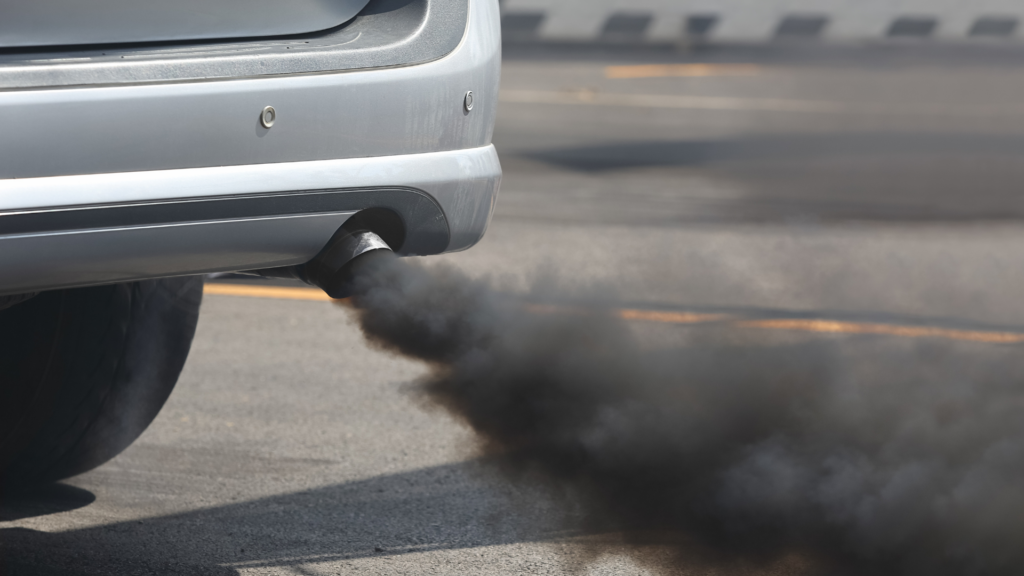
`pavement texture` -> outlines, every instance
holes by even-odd
[[[852,53],[837,60],[777,58],[738,68],[665,62],[653,70],[641,52],[627,59],[528,57],[507,59],[496,141],[507,174],[488,236],[470,251],[437,258],[514,293],[545,277],[631,307],[775,316],[822,317],[979,330],[1024,332],[1024,196],[1024,106],[1019,103],[1024,77],[1012,61],[976,66],[936,59],[896,60]],[[582,531],[554,493],[504,477],[479,454],[471,431],[418,398],[413,385],[426,368],[367,346],[345,309],[326,302],[207,295],[190,360],[170,401],[148,431],[127,451],[99,469],[0,504],[0,574],[646,574],[666,558],[656,545],[628,555],[610,536]],[[849,338],[853,347],[902,351],[914,362],[921,338],[781,333],[779,339]],[[966,362],[1011,362],[1018,345],[952,342]],[[637,328],[662,345],[701,334],[698,327],[666,324]]]

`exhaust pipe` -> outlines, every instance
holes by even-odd
[[[252,271],[247,273],[272,278],[283,278],[296,279],[320,288],[331,297],[337,299],[352,296],[352,282],[354,278],[354,270],[360,262],[373,258],[394,256],[390,246],[376,233],[366,230],[347,230],[343,227],[335,234],[322,251],[310,261],[305,264],[287,267]]]
[[[352,295],[351,291],[355,268],[359,262],[369,258],[384,256],[393,256],[393,252],[386,242],[375,233],[370,231],[347,232],[343,230],[340,235],[336,235],[332,242],[312,260],[301,267],[305,282],[321,288],[332,298],[345,298]]]

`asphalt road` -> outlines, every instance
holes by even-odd
[[[918,327],[857,336],[796,324],[778,332],[785,338],[849,338],[870,346],[912,352],[919,343],[938,337],[979,362],[1016,355],[1017,345],[969,335],[1024,333],[1024,103],[1024,69],[1011,58],[965,58],[955,52],[914,58],[867,50],[828,55],[731,53],[682,58],[656,54],[507,58],[501,108],[495,139],[507,174],[492,228],[480,246],[442,259],[476,276],[489,276],[502,290],[519,291],[551,276],[570,288],[600,294],[620,307],[655,312],[708,312],[745,318],[828,319],[854,326]],[[13,574],[474,574],[645,573],[661,552],[652,547],[640,563],[598,534],[580,532],[548,493],[504,478],[476,454],[472,434],[448,416],[423,404],[410,388],[424,367],[367,347],[345,311],[326,302],[208,294],[191,356],[178,387],[158,419],[133,447],[98,470],[0,505],[0,569]],[[700,330],[669,321],[644,328],[662,343]]]

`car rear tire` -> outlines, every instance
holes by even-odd
[[[47,292],[0,311],[0,483],[8,489],[30,487],[85,472],[116,456],[136,439],[154,419],[174,387],[191,346],[202,296],[202,277],[183,277]]]

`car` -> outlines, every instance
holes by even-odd
[[[467,249],[479,241],[487,229],[500,185],[501,167],[492,142],[502,59],[498,0],[301,0],[285,3],[263,0],[95,1],[47,0],[31,2],[0,1],[0,213],[0,483],[11,488],[29,487],[84,472],[114,457],[142,433],[167,399],[186,360],[199,315],[203,274],[242,271],[299,278],[337,296],[345,295],[345,266],[365,251],[388,249],[400,255],[430,255]]]

